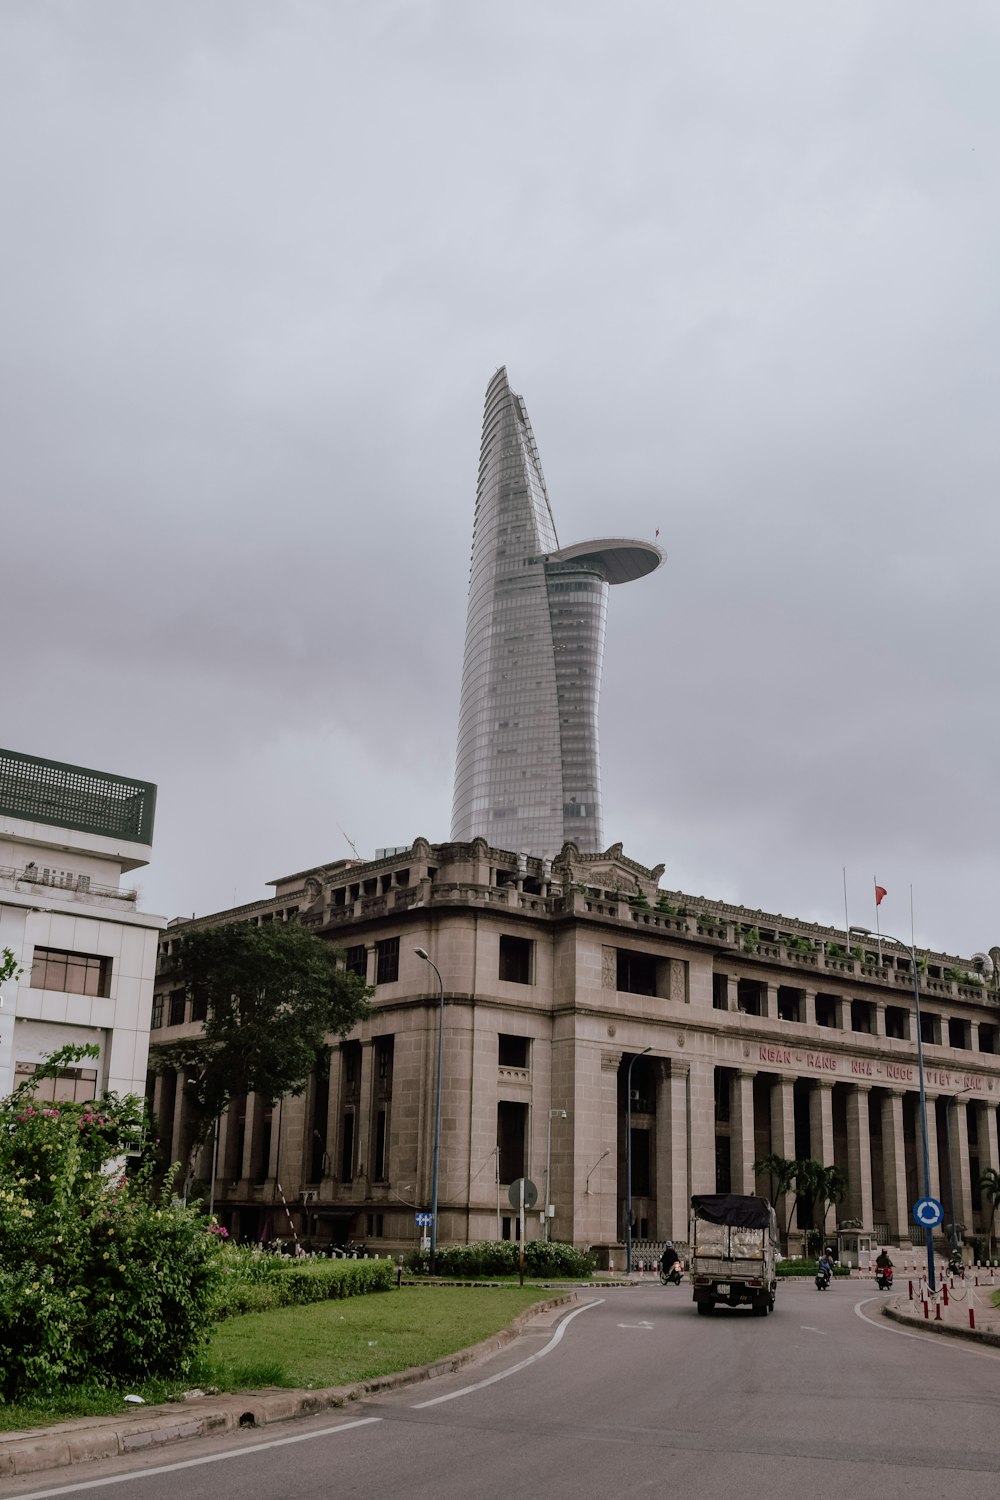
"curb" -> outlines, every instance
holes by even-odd
[[[0,1434],[0,1478],[9,1478],[85,1462],[111,1458],[188,1439],[271,1425],[334,1410],[370,1395],[413,1385],[475,1364],[512,1341],[533,1318],[578,1300],[578,1293],[574,1291],[538,1304],[517,1316],[510,1325],[477,1344],[428,1364],[351,1385],[313,1390],[274,1389],[198,1398],[177,1404],[129,1411],[115,1416],[81,1418],[20,1433]]]
[[[931,1319],[927,1319],[903,1312],[898,1305],[886,1304],[881,1307],[882,1316],[891,1320],[919,1330],[971,1343],[977,1343],[1000,1348],[1000,1334],[987,1331],[981,1331]]]

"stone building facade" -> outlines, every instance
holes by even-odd
[[[175,935],[205,922],[300,920],[339,949],[374,988],[374,1016],[332,1047],[301,1096],[283,1101],[237,1100],[220,1122],[214,1197],[235,1234],[254,1240],[295,1232],[315,1245],[365,1240],[372,1250],[405,1251],[420,1240],[414,1214],[429,1207],[433,1161],[439,992],[433,969],[414,952],[422,947],[439,969],[445,989],[438,1244],[517,1235],[507,1187],[522,1175],[537,1183],[540,1204],[526,1224],[529,1238],[545,1234],[542,1205],[551,1204],[550,1236],[583,1247],[620,1245],[626,1224],[626,1121],[630,1121],[634,1238],[685,1240],[692,1192],[770,1190],[751,1164],[769,1153],[841,1165],[850,1181],[848,1199],[835,1212],[892,1243],[910,1242],[912,1203],[921,1195],[916,1010],[910,950],[826,927],[660,890],[663,868],[645,869],[614,848],[586,855],[568,843],[551,863],[492,848],[482,839],[436,846],[422,839],[371,862],[345,861],[278,880],[272,899],[189,923],[173,923],[163,935],[152,1041],[177,1039],[199,1028],[170,962]],[[921,951],[918,966],[932,1192],[969,1235],[984,1231],[990,1215],[976,1185],[984,1167],[998,1168],[997,1110],[1000,1103],[1000,1007],[989,965]],[[183,1080],[156,1078],[153,1106],[175,1159],[184,1151]],[[210,1149],[198,1167],[206,1185],[213,1170]]]

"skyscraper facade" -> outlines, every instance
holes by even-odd
[[[609,539],[560,547],[537,449],[523,399],[511,390],[504,367],[493,376],[486,393],[473,539],[451,835],[458,842],[482,836],[493,846],[550,858],[570,839],[582,851],[595,852],[604,847],[598,735],[598,708],[609,585],[631,581],[655,570],[664,559],[659,546],[639,540]]]

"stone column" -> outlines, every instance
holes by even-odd
[[[962,1097],[955,1099],[947,1105],[951,1114],[950,1124],[951,1158],[949,1165],[949,1175],[952,1186],[951,1196],[953,1203],[946,1204],[946,1222],[951,1222],[951,1210],[953,1205],[956,1222],[965,1224],[967,1235],[973,1233],[972,1198],[967,1116],[968,1098]]]
[[[180,1162],[183,1167],[178,1180],[182,1186],[186,1172],[186,1163],[184,1159],[183,1144],[185,1117],[185,1078],[183,1070],[178,1070],[175,1075],[174,1105],[170,1141],[170,1162]]]
[[[284,1100],[275,1100],[272,1106],[271,1129],[266,1176],[268,1181],[281,1181],[280,1174],[279,1153],[281,1144],[282,1126],[284,1112]]]
[[[738,977],[729,973],[727,976],[727,987],[728,1009],[731,1013],[738,1011]]]
[[[885,1202],[890,1234],[896,1243],[910,1245],[910,1216],[907,1195],[902,1091],[885,1092],[882,1099],[882,1144]]]
[[[754,1070],[738,1070],[732,1078],[730,1119],[731,1125],[731,1170],[733,1192],[751,1195],[754,1191],[754,1176],[752,1164],[755,1158],[754,1141],[754,1109],[753,1090]]]
[[[715,1171],[715,1121],[714,1066],[711,1060],[693,1058],[689,1065],[688,1090],[688,1169],[692,1192],[714,1192],[716,1180]],[[685,1222],[688,1207],[689,1203],[685,1209]]]
[[[340,1166],[338,1155],[338,1144],[340,1137],[341,1114],[340,1093],[343,1068],[343,1057],[341,1049],[338,1045],[332,1045],[330,1052],[329,1075],[329,1099],[325,1143],[326,1171],[324,1175],[324,1181],[339,1182]]]
[[[997,1170],[1000,1166],[998,1155],[997,1112],[994,1104],[984,1102],[977,1105],[976,1117],[980,1172],[990,1168]],[[979,1193],[978,1184],[973,1184],[974,1194],[980,1205],[984,1229],[989,1229],[992,1220],[994,1235],[996,1228],[996,1216],[993,1210],[993,1204],[985,1193]]]
[[[771,1153],[789,1159],[795,1159],[795,1147],[793,1078],[780,1076],[772,1086],[770,1100]],[[783,1235],[789,1207],[786,1197],[782,1194],[774,1204],[780,1228]],[[766,1191],[771,1192],[770,1183]]]
[[[851,1088],[847,1100],[848,1177],[849,1181],[848,1200],[849,1216],[859,1218],[864,1229],[871,1230],[873,1225],[873,1213],[869,1105],[870,1085],[856,1085]]]
[[[242,1161],[239,1165],[239,1178],[247,1182],[251,1179],[254,1142],[258,1112],[260,1107],[258,1096],[254,1093],[248,1093],[246,1097],[243,1154]]]
[[[776,1020],[778,1015],[777,998],[777,985],[767,981],[762,987],[763,997],[762,1014],[770,1020]]]
[[[687,1063],[670,1058],[669,1072],[663,1081],[664,1120],[661,1125],[658,1106],[657,1129],[658,1168],[657,1191],[658,1195],[657,1230],[660,1237],[686,1241],[688,1237],[691,1187],[689,1171],[689,1093],[690,1069]],[[662,1171],[658,1165],[661,1149],[663,1154]],[[660,1204],[662,1200],[665,1211],[661,1215]]]
[[[811,1086],[809,1100],[810,1124],[810,1155],[824,1165],[831,1165],[834,1161],[834,1148],[832,1106],[832,1084],[823,1080],[815,1080]],[[870,1193],[870,1165],[869,1167],[869,1195]]]
[[[804,988],[804,999],[803,1020],[805,1024],[812,1026],[816,1026],[816,992],[814,989]]]
[[[886,1003],[882,1001],[876,1001],[874,1004],[874,1017],[873,1026],[875,1035],[884,1038],[886,1035]]]
[[[936,1100],[924,1092],[925,1096],[928,1130],[929,1196],[939,1199],[941,1193],[937,1143],[936,1118]],[[918,1103],[915,1117],[916,1123],[916,1150],[917,1178],[919,1195],[923,1196],[925,1192],[921,1116]]]

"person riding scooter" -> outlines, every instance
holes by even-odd
[[[964,1277],[965,1271],[964,1259],[960,1248],[956,1246],[952,1250],[949,1259],[947,1269],[948,1274],[952,1276],[959,1276]]]
[[[817,1274],[815,1279],[817,1289],[824,1290],[829,1287],[833,1272],[833,1262],[826,1251],[819,1257]]]
[[[877,1286],[879,1290],[891,1290],[893,1275],[893,1263],[886,1249],[882,1248],[875,1261]]]
[[[675,1284],[680,1284],[683,1266],[679,1253],[671,1240],[667,1240],[660,1258],[660,1280],[665,1285],[669,1280]]]

